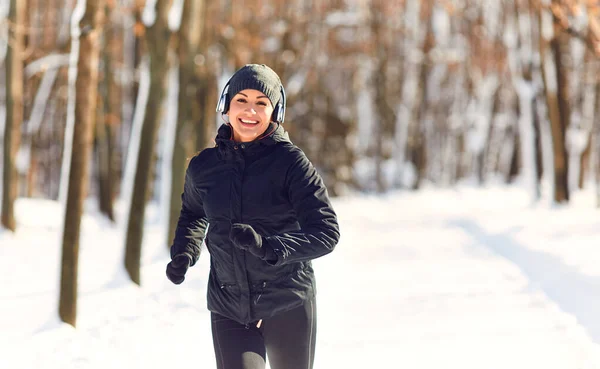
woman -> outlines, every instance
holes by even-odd
[[[170,249],[171,261],[167,266],[167,276],[175,284],[183,283],[188,268],[198,260],[203,240],[210,254],[210,268],[207,298],[211,316],[213,340],[218,369],[265,369],[267,356],[272,369],[313,368],[316,326],[315,283],[311,260],[332,252],[339,239],[339,229],[336,216],[321,178],[303,152],[290,141],[282,126],[285,112],[285,93],[278,75],[266,65],[249,64],[238,70],[225,86],[216,111],[229,116],[229,122],[218,129],[215,147],[206,149],[191,159],[187,169],[180,216],[173,244]]]

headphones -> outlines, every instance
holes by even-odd
[[[279,101],[273,110],[272,117],[276,118],[272,120],[276,123],[283,123],[285,118],[286,96],[285,91],[283,85],[280,85],[280,89],[281,97]],[[224,114],[229,110],[230,98],[228,98],[229,80],[224,87],[217,104],[216,111],[222,114]]]

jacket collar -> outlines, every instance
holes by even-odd
[[[288,134],[280,124],[271,122],[264,134],[255,140],[250,142],[238,143],[233,140],[232,131],[232,127],[228,124],[222,124],[219,128],[215,140],[217,147],[224,149],[234,149],[237,147],[242,147],[245,153],[261,151],[262,148],[274,145],[281,142],[290,142]]]

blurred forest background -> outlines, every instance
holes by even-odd
[[[19,196],[58,200],[64,203],[62,301],[75,301],[80,220],[85,199],[97,199],[100,211],[115,222],[114,203],[120,198],[129,210],[123,221],[127,228],[125,265],[133,281],[138,282],[145,206],[150,199],[165,204],[170,239],[179,213],[181,188],[188,157],[211,145],[221,119],[214,111],[221,88],[235,70],[246,63],[266,63],[281,75],[288,97],[285,127],[319,170],[333,196],[360,191],[383,193],[397,188],[416,189],[423,185],[450,186],[465,178],[483,184],[490,180],[522,181],[537,200],[546,186],[555,202],[568,202],[570,194],[587,185],[600,187],[600,0],[37,0],[0,0],[0,131],[2,146],[2,226],[15,231],[14,202]],[[74,320],[74,307],[61,302],[61,317]]]

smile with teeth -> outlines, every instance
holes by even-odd
[[[254,120],[251,120],[239,118],[239,121],[245,124],[258,124],[258,121]]]

